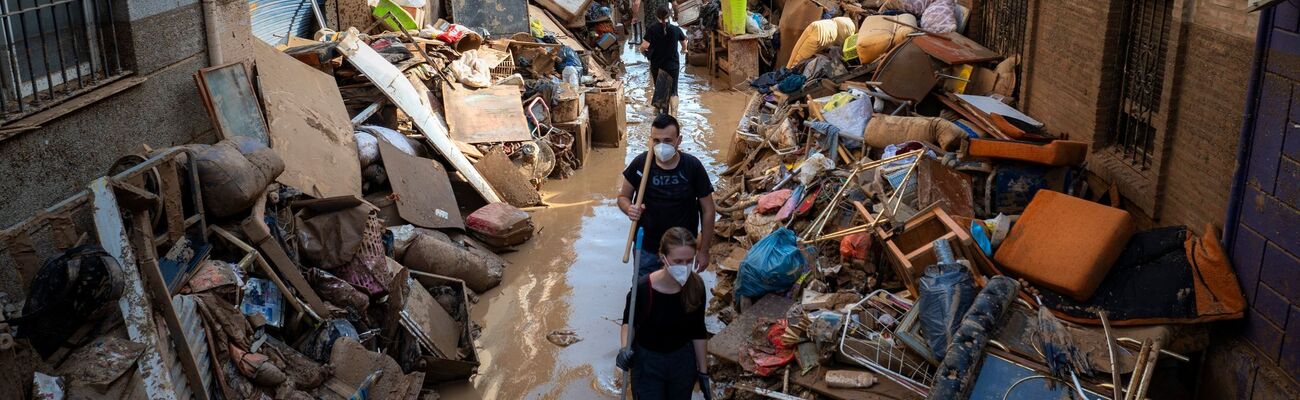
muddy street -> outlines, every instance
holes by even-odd
[[[482,365],[473,381],[445,388],[439,392],[448,399],[535,399],[615,398],[617,371],[613,363],[618,347],[618,323],[631,277],[630,265],[620,262],[629,222],[616,206],[617,191],[622,179],[618,172],[645,147],[653,112],[649,104],[648,64],[641,55],[628,51],[623,58],[628,67],[623,79],[628,95],[628,144],[622,148],[596,150],[586,167],[569,179],[548,182],[544,189],[545,200],[551,207],[532,213],[538,232],[533,239],[506,257],[511,263],[500,286],[482,295],[472,311],[472,318],[484,327],[478,343]],[[714,178],[724,167],[714,161],[725,149],[727,136],[714,133],[735,130],[748,96],[742,92],[717,89],[710,84],[705,69],[688,67],[681,76],[679,116],[684,126],[683,150],[699,157]],[[547,340],[548,332],[571,329],[583,340],[562,348]],[[705,272],[706,283],[712,286],[712,272]]]

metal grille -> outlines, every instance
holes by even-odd
[[[118,46],[118,37],[112,14],[116,0],[0,0],[0,92],[0,123],[7,122],[49,107],[62,101],[126,74]]]
[[[927,396],[935,378],[936,367],[920,356],[911,352],[904,340],[899,339],[901,321],[912,308],[911,303],[884,290],[876,290],[849,308],[849,312],[841,333],[840,352],[850,360],[869,369],[922,396]]]
[[[1015,56],[1019,57],[1023,54],[1028,12],[1028,0],[974,0],[972,13],[970,17],[971,25],[968,31],[972,39],[980,43],[989,49],[1008,57]],[[1018,92],[1022,63],[1018,63],[1015,70],[1018,85],[1012,95],[1018,95]]]
[[[1123,5],[1125,9],[1119,47],[1123,52],[1119,55],[1120,75],[1116,117],[1112,138],[1116,151],[1120,152],[1126,161],[1143,169],[1151,167],[1157,131],[1152,123],[1159,110],[1164,86],[1165,56],[1168,45],[1173,0],[1129,1]]]

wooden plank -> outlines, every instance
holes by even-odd
[[[536,5],[528,4],[528,13],[530,18],[537,19],[541,22],[544,31],[554,34],[561,44],[566,45],[579,52],[587,52],[589,49],[569,32],[565,27],[547,12]]]
[[[501,202],[500,198],[495,191],[477,171],[451,138],[442,116],[433,112],[429,107],[420,103],[418,89],[399,70],[366,44],[360,41],[356,33],[349,31],[340,42],[338,50],[345,55],[349,63],[365,74],[395,105],[412,118],[414,124],[466,179],[487,202]]]
[[[948,32],[946,33],[931,33],[914,39],[915,43],[926,53],[947,64],[967,64],[1000,60],[1005,57],[956,32]]]
[[[532,139],[527,120],[524,115],[521,94],[518,86],[502,85],[479,89],[469,89],[462,86],[449,84],[443,81],[442,91],[448,126],[452,139],[470,144],[523,141]]]
[[[300,190],[314,197],[329,197],[361,194],[361,168],[357,156],[353,126],[334,78],[288,56],[259,40],[253,40],[253,51],[257,65],[258,83],[265,101],[264,106],[270,126],[269,134],[270,146],[284,161],[285,169],[276,181]]]
[[[385,140],[379,140],[380,155],[395,196],[399,216],[414,225],[426,228],[451,228],[464,229],[464,223],[445,170],[435,161],[406,154]]]
[[[536,2],[554,14],[557,19],[566,26],[571,27],[581,27],[585,22],[585,13],[592,0],[536,0]]]
[[[302,298],[307,304],[316,317],[329,315],[329,309],[306,280],[297,264],[292,261],[277,240],[273,240],[269,226],[265,222],[264,215],[266,196],[262,195],[252,209],[252,214],[240,225],[243,231],[253,245],[258,247],[271,260],[280,275],[292,286],[298,297]]]
[[[178,313],[174,308],[168,286],[163,276],[153,242],[154,235],[152,219],[148,211],[141,209],[132,212],[133,225],[131,241],[138,253],[138,264],[141,273],[147,281],[154,307],[158,307],[167,327],[172,348],[176,350],[175,357],[179,360],[186,382],[179,381],[175,382],[178,392],[188,392],[189,396],[179,396],[184,399],[192,396],[197,400],[208,400],[208,392],[201,375],[196,356],[188,341]],[[183,230],[181,226],[172,230]],[[173,378],[182,378],[173,374]]]
[[[93,181],[88,188],[92,196],[94,214],[93,216],[99,243],[120,264],[125,280],[124,291],[117,303],[124,320],[128,336],[132,341],[144,345],[145,349],[136,365],[142,382],[145,396],[150,399],[172,399],[177,396],[168,371],[163,361],[158,334],[153,318],[153,308],[146,293],[134,249],[129,244],[127,231],[108,177],[102,177]]]

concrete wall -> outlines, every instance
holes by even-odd
[[[137,152],[145,145],[157,148],[189,143],[214,141],[213,130],[192,77],[197,70],[208,66],[203,17],[199,0],[132,0],[119,2],[114,18],[120,29],[118,44],[122,48],[124,61],[143,82],[122,92],[71,112],[34,130],[0,142],[0,196],[0,226],[6,226],[31,216],[37,211],[79,191],[91,180],[103,174],[113,161],[124,155]],[[248,2],[239,0],[217,0],[218,42],[227,62],[249,60]]]
[[[1089,169],[1116,183],[1130,203],[1130,209],[1147,225],[1186,225],[1199,232],[1205,222],[1221,227],[1226,211],[1251,59],[1257,15],[1244,12],[1244,2],[1221,0],[1175,0],[1168,46],[1165,56],[1165,79],[1160,111],[1152,121],[1158,130],[1156,153],[1151,167],[1144,171],[1116,158],[1108,140],[1115,117],[1119,84],[1119,39],[1125,2],[1106,0],[1080,2],[1061,0],[1033,0],[1027,36],[1021,104],[1027,113],[1044,122],[1050,130],[1093,143]]]

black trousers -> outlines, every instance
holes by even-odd
[[[681,348],[669,353],[660,353],[639,347],[635,348],[636,358],[631,370],[632,392],[635,400],[690,400],[698,376],[693,343],[689,343]]]
[[[669,109],[671,98],[677,95],[677,91],[680,68],[664,68],[657,66],[651,66],[649,71],[653,82],[653,94],[651,103],[659,113],[667,113]]]

